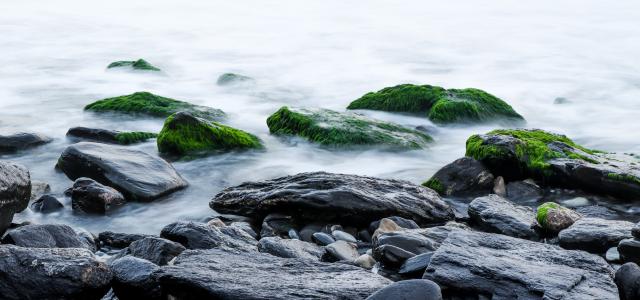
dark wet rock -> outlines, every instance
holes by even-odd
[[[633,263],[626,263],[617,270],[615,274],[615,281],[618,287],[619,292],[621,300],[633,300],[640,299],[640,268],[637,264]]]
[[[241,83],[245,83],[254,82],[254,79],[250,77],[238,74],[232,73],[225,73],[221,75],[220,75],[217,80],[217,85],[222,86],[226,86],[233,85]]]
[[[633,238],[625,239],[620,242],[617,247],[620,257],[624,262],[633,262],[637,264],[640,263],[640,240]]]
[[[291,216],[275,213],[266,216],[263,220],[262,226],[260,234],[261,237],[278,236],[287,236],[290,229],[294,227],[293,221]]]
[[[228,226],[238,228],[244,231],[248,234],[255,239],[256,239],[258,235],[251,225],[247,222],[233,222]]]
[[[614,219],[618,217],[618,212],[607,207],[599,205],[590,205],[576,208],[575,211],[581,215],[585,217],[597,218],[608,219]]]
[[[581,251],[565,250],[556,246],[496,234],[466,231],[452,232],[432,257],[423,278],[432,280],[444,288],[472,294],[484,294],[493,299],[618,299],[618,292],[613,280],[613,270],[601,257]]]
[[[580,214],[572,210],[561,206],[553,202],[547,202],[537,207],[536,212],[536,220],[538,225],[547,232],[556,233],[569,227],[582,217]]]
[[[640,222],[633,227],[631,232],[633,237],[640,239]]]
[[[428,266],[430,262],[432,256],[434,252],[427,252],[412,257],[407,259],[400,267],[397,273],[404,275],[418,275],[421,277],[425,270]]]
[[[188,249],[206,249],[215,248],[232,249],[242,251],[257,251],[257,241],[252,237],[241,229],[229,226],[220,228],[207,225],[202,223],[188,222],[181,221],[170,224],[164,227],[161,232],[161,237],[181,244]]]
[[[104,214],[125,204],[126,202],[123,195],[115,189],[101,184],[89,178],[82,177],[75,180],[74,184],[71,190],[72,209],[79,210],[87,213]]]
[[[372,237],[368,230],[364,229],[357,233],[357,238],[362,241],[364,242],[371,243],[372,241]]]
[[[442,294],[439,286],[432,281],[423,279],[415,279],[411,280],[408,280],[396,282],[379,290],[367,298],[367,300],[386,300],[390,299],[399,300],[442,300]]]
[[[16,300],[29,299],[100,299],[109,290],[112,274],[106,264],[97,260],[93,253],[87,249],[69,248],[26,248],[9,245],[0,246],[0,299]]]
[[[384,267],[390,267],[395,268],[400,266],[408,259],[417,255],[392,245],[382,245],[373,249],[373,256],[375,260],[381,262]]]
[[[31,203],[30,209],[35,212],[45,213],[49,213],[57,211],[63,208],[64,206],[57,198],[51,195],[43,195]]]
[[[308,224],[301,228],[299,232],[300,239],[307,242],[314,242],[313,238],[313,234],[322,230],[322,225],[318,224]]]
[[[452,232],[463,230],[464,231],[469,230],[468,226],[456,223],[448,223],[447,225],[428,228],[401,230],[403,231],[390,232],[382,234],[374,241],[374,249],[384,245],[392,245],[414,254],[419,254],[431,252],[437,249],[448,236]]]
[[[325,247],[328,256],[334,259],[327,259],[330,261],[341,261],[352,262],[360,256],[357,248],[354,244],[343,241],[337,241],[330,244]]]
[[[150,201],[186,187],[187,183],[168,162],[160,158],[141,151],[119,146],[87,142],[83,142],[71,145],[64,150],[59,159],[57,165],[70,179],[74,180],[81,177],[87,177],[95,180],[102,184],[113,187],[123,194],[127,200],[144,201]]]
[[[563,230],[558,234],[560,246],[566,249],[577,249],[597,253],[604,253],[611,247],[617,246],[620,241],[632,237],[631,230],[635,224],[627,221],[597,219],[599,218],[581,218],[568,228]]]
[[[160,69],[154,66],[145,60],[141,58],[140,59],[133,61],[118,61],[110,63],[107,67],[108,68],[130,67],[131,68],[135,70],[152,71],[161,71]]]
[[[332,231],[332,236],[337,240],[341,240],[354,243],[357,242],[356,238],[350,234],[341,230],[336,230]]]
[[[32,201],[37,199],[44,195],[49,193],[51,192],[51,188],[49,184],[48,183],[34,180],[32,180],[31,183],[31,193],[30,200]]]
[[[31,224],[8,231],[2,240],[2,244],[10,244],[22,247],[35,248],[83,248],[95,251],[95,245],[90,243],[85,239],[79,236],[72,228],[67,225],[57,224],[47,224],[43,225],[35,224]]]
[[[4,233],[11,223],[14,214],[22,211],[27,208],[31,193],[31,184],[29,171],[24,167],[20,165],[5,161],[0,161],[0,236]]]
[[[543,195],[543,189],[532,180],[528,179],[521,181],[515,181],[509,182],[506,186],[506,195],[508,199],[515,201],[527,200],[534,199],[540,199]]]
[[[385,217],[388,219],[392,221],[397,225],[400,227],[407,229],[415,229],[420,228],[416,222],[412,220],[396,216]],[[382,219],[370,223],[369,227],[369,232],[374,233],[379,227]]]
[[[114,260],[108,264],[113,273],[113,279],[112,284],[114,293],[120,300],[157,299],[161,299],[162,294],[160,286],[156,279],[151,275],[160,269],[157,265],[146,260],[140,258],[129,256]]]
[[[106,246],[116,248],[125,248],[135,241],[143,239],[146,237],[150,237],[152,235],[142,234],[118,233],[109,231],[105,231],[98,234],[98,240],[101,246]]]
[[[244,215],[255,217],[273,212],[293,215],[304,220],[338,220],[345,224],[367,226],[374,220],[394,215],[412,219],[420,224],[439,223],[453,219],[453,210],[432,190],[403,181],[382,179],[370,177],[320,172],[313,172],[288,176],[260,182],[250,182],[226,189],[219,193],[210,203],[211,208],[219,212]]]
[[[68,130],[66,136],[77,141],[92,141],[106,143],[127,145],[146,141],[157,136],[157,134],[148,132],[126,132],[114,130],[80,127],[73,127]]]
[[[0,135],[0,153],[10,153],[46,144],[52,141],[52,139],[46,136],[41,134],[31,133],[18,133],[10,135]]]
[[[258,244],[258,250],[261,252],[266,253],[285,258],[295,258],[319,260],[325,252],[324,248],[314,244],[295,239],[283,239],[279,237],[263,237]]]
[[[328,245],[336,241],[335,240],[331,235],[330,235],[323,232],[317,232],[312,235],[312,237],[313,241],[319,245],[324,246]]]
[[[438,170],[429,180],[423,183],[423,185],[432,189],[444,196],[466,197],[483,196],[491,193],[493,187],[494,177],[488,169],[480,162],[472,158],[465,157],[460,158]]]
[[[128,255],[146,260],[160,266],[165,265],[171,261],[175,257],[187,249],[180,244],[163,238],[153,237],[147,237],[133,242],[117,256],[121,257]]]
[[[488,196],[477,198],[470,203],[468,212],[473,222],[483,229],[488,231],[526,239],[536,239],[539,235],[532,229],[532,225],[535,221],[535,212],[529,207],[519,206],[497,195],[492,194]]]
[[[173,266],[165,266],[156,275],[164,292],[177,298],[186,300],[193,299],[362,299],[390,283],[388,279],[358,267],[342,264],[319,262],[305,259],[283,258],[261,253],[246,253],[212,249],[206,250],[185,251],[177,258]]]

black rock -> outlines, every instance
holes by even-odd
[[[51,195],[44,195],[32,202],[30,206],[30,209],[35,212],[45,213],[49,213],[57,211],[63,208],[64,206],[57,198]]]
[[[160,158],[141,151],[119,146],[87,142],[83,142],[71,145],[64,150],[59,159],[57,165],[70,179],[74,180],[81,177],[87,177],[95,180],[105,185],[113,187],[122,193],[128,200],[143,201],[150,201],[186,187],[187,183],[168,162]]]
[[[205,249],[216,248],[233,249],[243,251],[257,251],[257,241],[244,231],[238,228],[228,226],[219,228],[201,223],[189,222],[180,221],[170,224],[164,227],[161,232],[161,237],[181,244],[188,249]]]
[[[536,184],[533,180],[525,180],[523,181],[515,181],[509,182],[506,186],[506,195],[508,199],[515,201],[538,199],[542,197],[544,192],[542,188]]]
[[[427,252],[415,256],[408,259],[403,263],[398,271],[399,274],[408,275],[414,275],[412,274],[418,275],[418,273],[420,278],[428,266],[430,262],[432,256],[434,252]]]
[[[442,300],[442,296],[440,288],[437,284],[429,280],[421,279],[415,279],[411,280],[408,280],[396,282],[375,292],[375,293],[368,297],[367,300],[386,300],[390,299],[397,300]]]
[[[289,231],[289,230],[293,228],[293,221],[291,216],[280,214],[274,213],[266,216],[263,221],[261,230],[260,235],[261,237],[280,236],[287,236]]]
[[[396,216],[389,216],[391,217],[386,217],[386,218],[391,220],[399,226],[406,229],[416,229],[421,228],[412,220]],[[373,234],[379,226],[381,220],[378,220],[371,223],[370,224],[368,228],[369,228],[369,232]]]
[[[300,229],[299,234],[301,240],[308,242],[314,242],[313,238],[313,234],[322,230],[322,225],[318,224],[308,224]]]
[[[112,284],[114,293],[119,300],[158,299],[162,299],[162,293],[159,284],[152,274],[160,269],[157,265],[146,260],[130,256],[117,259],[111,262],[109,266],[113,272],[113,279]]]
[[[633,237],[640,239],[640,223],[639,221],[632,229],[632,233]]]
[[[258,244],[258,250],[261,252],[266,253],[285,258],[297,258],[304,259],[319,260],[325,252],[324,248],[311,243],[295,239],[283,239],[279,237],[263,237]]]
[[[152,235],[141,234],[117,233],[109,231],[105,231],[98,234],[98,240],[101,246],[106,246],[116,248],[125,248],[135,241],[140,240],[146,237],[150,237]]]
[[[255,239],[256,239],[258,235],[249,222],[232,222],[229,226],[238,228],[244,231],[248,234]]]
[[[514,204],[508,200],[492,193],[491,195],[474,199],[469,205],[468,212],[471,220],[481,228],[487,231],[491,232],[504,234],[510,236],[528,239],[537,239],[538,235],[532,227],[536,217],[536,213],[530,207],[520,206]]]
[[[384,245],[392,245],[399,248],[417,255],[419,254],[431,252],[437,249],[450,233],[461,230],[469,230],[467,226],[455,223],[451,223],[444,226],[439,226],[430,228],[418,229],[412,229],[385,233],[381,234],[374,243],[374,249]]]
[[[84,248],[95,252],[95,244],[91,243],[79,235],[69,226],[60,224],[47,224],[43,225],[35,224],[27,225],[8,231],[2,240],[2,244],[10,244],[22,247],[35,248]]]
[[[261,182],[251,182],[228,188],[217,194],[210,203],[211,208],[218,212],[244,215],[253,217],[266,215],[275,212],[292,215],[304,220],[313,220],[338,221],[342,224],[366,226],[374,220],[393,215],[409,218],[423,224],[444,222],[453,219],[453,210],[432,190],[403,181],[382,179],[362,176],[314,172],[294,175]]]
[[[631,231],[635,224],[627,221],[609,220],[594,218],[581,218],[568,228],[563,230],[558,234],[560,246],[566,249],[576,249],[583,250],[595,253],[605,253],[609,248],[617,246],[620,241],[632,237]]]
[[[16,300],[29,299],[83,299],[100,299],[109,290],[112,274],[106,264],[97,260],[93,253],[87,249],[69,248],[26,248],[9,245],[2,245],[0,250],[0,299]]]
[[[619,242],[617,249],[623,262],[632,262],[637,264],[640,263],[640,240],[633,238],[629,239],[625,239]]]
[[[619,292],[621,300],[635,300],[640,299],[640,268],[637,264],[633,263],[626,263],[617,270],[615,274],[615,281],[618,287]]]
[[[494,177],[490,171],[480,162],[472,158],[464,157],[456,160],[437,171],[424,185],[436,191],[444,196],[467,197],[472,197],[483,196],[491,193],[494,185]]]
[[[312,235],[312,237],[313,241],[317,244],[323,246],[325,246],[335,242],[335,239],[330,235],[323,232],[317,232]]]
[[[9,153],[34,147],[42,145],[48,143],[52,141],[52,139],[46,136],[40,134],[32,133],[18,133],[10,135],[0,135],[0,153]]]
[[[211,249],[209,250],[187,250],[177,258],[173,266],[166,266],[156,273],[163,291],[181,300],[198,299],[362,299],[390,283],[388,279],[358,267],[342,264],[319,262],[305,259],[283,258],[257,252],[251,253]]]
[[[11,223],[14,214],[22,211],[27,208],[29,202],[31,191],[31,186],[30,175],[28,171],[25,167],[5,161],[0,161],[0,236],[4,233]]]
[[[82,127],[74,127],[67,130],[66,136],[72,138],[76,140],[84,140],[100,142],[111,143],[118,144],[117,136],[120,132],[113,130],[101,129]]]
[[[165,265],[185,250],[187,249],[180,244],[166,239],[155,237],[145,237],[145,238],[132,242],[129,246],[118,254],[118,257],[123,257],[127,255],[147,260],[159,266]]]
[[[373,249],[373,256],[375,260],[382,263],[384,267],[390,268],[396,268],[400,266],[408,259],[416,256],[416,254],[402,249],[398,247],[391,245],[382,245]]]
[[[72,208],[86,213],[103,214],[125,204],[126,202],[123,195],[115,189],[101,184],[89,178],[82,177],[75,180],[73,187],[71,189]]]

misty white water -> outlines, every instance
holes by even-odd
[[[282,105],[322,107],[343,111],[347,104],[366,92],[401,83],[433,84],[451,88],[480,87],[508,102],[528,120],[527,127],[540,128],[565,134],[587,147],[610,151],[640,153],[640,1],[539,1],[527,4],[517,1],[422,1],[162,1],[19,1],[2,2],[0,13],[0,134],[20,131],[44,133],[56,139],[52,144],[0,158],[27,165],[33,179],[50,183],[54,193],[60,194],[73,183],[53,168],[60,153],[69,143],[64,136],[69,127],[84,126],[107,129],[160,131],[162,119],[113,118],[83,112],[84,105],[103,98],[144,91],[225,110],[230,116],[227,124],[256,134],[266,143],[266,152],[230,153],[187,162],[177,162],[173,165],[191,184],[190,188],[148,205],[131,203],[107,216],[99,217],[73,213],[67,198],[64,211],[43,216],[26,210],[15,219],[69,224],[96,232],[107,230],[157,233],[162,226],[180,219],[199,219],[213,214],[207,203],[222,188],[248,181],[318,170],[403,179],[420,184],[446,163],[464,155],[464,142],[469,135],[489,131],[496,125],[438,127],[433,146],[427,150],[398,153],[371,151],[342,152],[325,150],[304,142],[291,143],[269,135],[265,119]],[[161,75],[105,69],[111,61],[144,58],[164,71]],[[226,71],[255,77],[257,84],[238,87],[217,87],[216,78]],[[427,119],[382,113],[368,113],[373,116],[410,126],[432,125]],[[131,146],[152,153],[157,153],[155,142]],[[553,104],[555,97],[566,97],[571,103],[561,105]]]

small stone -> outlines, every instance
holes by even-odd
[[[343,231],[339,230],[333,230],[332,232],[332,236],[337,240],[341,240],[349,242],[355,243],[358,241],[352,235]]]
[[[610,247],[605,254],[605,259],[609,262],[611,263],[620,262],[621,258],[617,247]],[[620,242],[622,243],[624,240]]]
[[[297,232],[294,228],[291,228],[290,230],[289,228],[288,235],[290,239],[295,239],[300,240],[300,238]]]
[[[372,237],[373,240],[376,240],[381,234],[389,232],[394,232],[402,229],[401,227],[396,224],[393,220],[386,218],[384,218],[380,220],[378,228],[375,231]]]
[[[416,274],[421,277],[425,270],[428,266],[431,260],[431,258],[434,252],[426,252],[428,253],[423,253],[410,258],[405,261],[401,266],[398,272],[400,274]]]
[[[108,211],[125,204],[124,196],[114,188],[103,185],[89,178],[81,177],[75,181],[71,191],[72,207],[75,210],[79,210],[88,213],[104,214]]]
[[[46,194],[51,192],[51,188],[49,184],[45,182],[38,181],[32,180],[31,183],[31,193],[30,200],[32,201]]]
[[[374,259],[381,262],[386,267],[397,267],[401,265],[408,259],[417,255],[415,254],[392,245],[384,245],[374,248],[373,255]]]
[[[323,248],[315,244],[295,239],[283,239],[279,237],[263,237],[258,243],[257,247],[260,252],[266,253],[285,258],[293,258],[308,259],[317,261],[322,257],[325,252]]]
[[[106,246],[116,248],[125,248],[135,241],[140,240],[146,237],[148,237],[151,235],[143,234],[119,233],[108,231],[100,232],[97,239],[101,246]]]
[[[633,227],[631,232],[634,237],[640,239],[640,222]]]
[[[49,213],[60,210],[64,207],[62,203],[55,197],[51,195],[43,195],[30,204],[30,209],[35,212],[45,213]]]
[[[313,238],[313,234],[322,230],[322,225],[316,224],[309,224],[305,226],[299,231],[299,235],[301,239],[302,240],[308,242],[314,242]]]
[[[216,218],[209,220],[207,223],[207,225],[216,227],[220,228],[221,227],[226,227],[226,225],[223,221],[218,218]]]
[[[506,197],[507,194],[506,189],[504,178],[502,176],[498,176],[495,180],[494,182],[493,193],[502,197]]]
[[[312,235],[313,241],[317,244],[322,246],[326,246],[330,244],[335,242],[335,239],[331,236],[325,233],[321,232],[317,232]]]
[[[537,222],[544,230],[555,233],[560,231],[569,227],[582,217],[580,214],[572,210],[559,205],[553,202],[547,202],[537,207],[536,220]]]
[[[352,244],[345,241],[340,240],[330,244],[326,246],[326,252],[339,261],[345,261],[352,262],[360,256],[357,250],[357,247]]]
[[[405,280],[393,283],[377,291],[366,299],[369,300],[385,300],[389,299],[400,300],[442,300],[442,294],[439,286],[432,281],[423,279],[415,279],[411,280]]]
[[[360,256],[354,261],[354,264],[363,268],[368,269],[372,269],[376,263],[376,261],[371,255],[367,254],[364,254]]]
[[[113,291],[119,300],[151,299],[149,300],[161,299],[161,289],[156,279],[151,274],[159,269],[158,266],[146,260],[131,256],[127,256],[113,261],[108,265],[115,275],[112,281]]]
[[[357,234],[358,239],[365,242],[370,243],[372,242],[372,237],[368,230],[364,229],[360,231]]]

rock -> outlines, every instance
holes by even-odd
[[[552,202],[547,202],[537,207],[536,220],[540,227],[549,232],[556,233],[571,226],[576,221],[581,218],[580,214],[570,209],[561,206]]]
[[[221,75],[220,75],[217,80],[217,85],[222,86],[234,85],[237,84],[242,83],[253,82],[254,80],[253,78],[246,76],[233,73],[225,73]]]
[[[51,192],[51,188],[49,184],[45,182],[38,181],[32,180],[31,183],[31,193],[30,200],[32,201],[37,199],[44,195],[49,193]]]
[[[543,190],[532,180],[525,180],[523,181],[515,181],[509,182],[506,186],[506,194],[507,198],[513,201],[529,200],[534,199],[540,199],[543,195]]]
[[[29,202],[31,191],[31,184],[29,171],[23,166],[9,162],[4,161],[0,161],[0,237],[4,233],[11,223],[14,214],[22,211],[27,208]]]
[[[63,204],[55,197],[51,195],[44,195],[39,198],[31,203],[30,209],[35,212],[45,213],[49,213],[57,211],[63,208]]]
[[[104,214],[125,204],[126,202],[123,195],[115,189],[101,184],[89,178],[81,177],[76,179],[72,188],[71,192],[72,208],[87,213]]]
[[[428,266],[431,260],[431,258],[434,252],[427,252],[408,258],[400,267],[398,273],[404,275],[420,275],[420,278]]]
[[[384,233],[391,232],[402,230],[403,228],[399,226],[392,220],[387,218],[384,218],[379,221],[379,225],[377,229],[375,231],[372,237],[373,240],[377,240],[378,236],[379,236]]]
[[[185,250],[187,249],[180,244],[163,238],[153,237],[147,237],[133,242],[117,256],[122,257],[128,255],[147,260],[157,265],[161,266],[166,264]]]
[[[261,140],[255,136],[247,132],[218,123],[204,118],[200,118],[188,112],[178,112],[168,117],[165,122],[163,127],[158,136],[157,140],[157,144],[159,152],[176,156],[197,155],[208,153],[218,153],[236,150],[251,149],[259,149],[263,148]]]
[[[425,148],[433,141],[431,137],[419,131],[403,127],[396,124],[369,118],[360,114],[348,113],[343,113],[331,110],[318,108],[311,109],[291,108],[284,106],[267,119],[267,124],[272,135],[299,136],[311,142],[331,148],[384,148],[392,150],[412,150]]]
[[[386,219],[388,219],[392,221],[398,226],[402,228],[409,229],[416,229],[421,228],[412,220],[396,216],[392,216],[390,217],[386,217]],[[381,221],[382,223],[382,219],[370,223],[369,228],[369,232],[374,233],[380,226]]]
[[[8,231],[2,240],[2,244],[10,244],[22,247],[33,248],[84,248],[95,252],[95,246],[89,243],[78,235],[72,228],[66,225],[58,224],[47,224],[43,225],[35,224],[27,225]]]
[[[125,248],[135,241],[143,239],[152,235],[142,234],[119,233],[115,233],[110,231],[105,231],[98,234],[98,240],[101,246],[106,246],[116,248]]]
[[[637,264],[640,263],[640,240],[633,238],[625,239],[619,242],[617,249],[619,253],[619,257],[625,262],[632,262]]]
[[[469,228],[464,225],[456,223],[448,223],[447,225],[421,229],[411,229],[381,234],[374,243],[374,249],[384,245],[391,245],[417,255],[424,253],[432,252],[440,247],[440,245],[448,236],[452,232],[463,230],[469,230]]]
[[[468,211],[471,220],[485,230],[510,236],[528,239],[538,239],[537,233],[532,229],[532,225],[535,221],[535,213],[531,208],[517,205],[497,195],[492,194],[488,196],[477,198],[470,203]]]
[[[321,246],[325,246],[335,242],[335,240],[332,236],[322,232],[317,232],[312,235],[312,237],[313,241],[317,244]]]
[[[629,300],[640,299],[640,268],[637,264],[633,263],[626,263],[619,268],[615,274],[615,281],[618,286],[619,291],[621,300]]]
[[[577,249],[597,253],[604,253],[611,247],[617,246],[620,241],[624,239],[631,238],[631,230],[635,224],[627,221],[609,220],[594,218],[589,218],[585,217],[578,220],[572,225],[558,234],[560,246],[566,249]]]
[[[382,245],[373,249],[373,256],[375,260],[381,262],[384,267],[389,268],[396,268],[400,266],[408,259],[416,256],[416,254],[402,249],[398,247],[391,245]]]
[[[196,105],[173,99],[152,94],[148,92],[136,92],[135,94],[113,97],[97,101],[85,106],[84,110],[100,113],[108,112],[142,116],[157,117],[166,118],[175,113],[180,112],[188,112],[195,116],[211,120],[221,120],[225,118],[225,113],[221,110],[203,106]]]
[[[60,156],[57,165],[70,179],[74,180],[80,177],[87,177],[95,180],[102,184],[113,187],[122,193],[127,200],[144,201],[150,201],[184,188],[189,184],[176,172],[172,165],[160,158],[141,151],[119,146],[87,142],[81,142],[67,147]]]
[[[499,120],[522,121],[523,117],[513,110],[511,106],[502,100],[484,91],[472,88],[462,89],[445,89],[439,86],[402,84],[391,87],[387,87],[376,92],[370,92],[350,103],[347,109],[364,109],[424,114],[432,121],[436,123],[481,123]]]
[[[333,232],[332,230],[332,235],[335,239],[336,240],[341,240],[349,242],[356,243],[357,241],[355,237],[354,237],[350,234],[340,230],[334,230]]]
[[[98,261],[91,251],[86,249],[70,248],[26,248],[9,245],[2,245],[0,250],[0,299],[99,299],[109,290],[112,274],[108,267],[102,262]]]
[[[148,132],[125,132],[114,130],[101,129],[82,127],[74,127],[67,130],[66,136],[75,140],[86,141],[91,141],[107,143],[127,145],[146,141],[149,139],[157,137],[157,134]]]
[[[288,235],[289,230],[293,228],[293,221],[291,216],[275,213],[273,213],[268,215],[263,219],[261,231],[260,233],[261,237],[278,236],[283,236]]]
[[[362,241],[367,243],[371,243],[373,238],[367,229],[363,229],[357,233],[357,238]]]
[[[636,199],[640,197],[640,165],[632,161],[634,158],[621,154],[605,153],[588,149],[577,144],[565,136],[551,133],[536,129],[498,129],[482,135],[473,135],[467,141],[466,155],[481,161],[497,176],[503,176],[508,180],[517,180],[525,178],[531,178],[549,185],[570,188],[578,188],[590,191],[622,198]]]
[[[423,275],[425,279],[433,280],[441,287],[475,295],[482,294],[492,299],[618,299],[618,292],[613,281],[613,270],[601,257],[580,251],[564,250],[556,246],[496,234],[466,231],[452,232],[432,257],[429,266]]]
[[[0,135],[0,153],[10,153],[31,148],[45,144],[50,143],[52,139],[44,135],[39,134],[35,133],[17,133],[10,135]]]
[[[437,284],[429,280],[421,279],[414,279],[412,280],[406,280],[393,283],[377,291],[366,299],[369,300],[385,300],[389,299],[400,300],[442,300],[442,296],[440,288]]]
[[[561,203],[565,206],[569,208],[574,208],[579,207],[588,206],[590,203],[588,199],[583,197],[577,197],[571,199],[562,201]]]
[[[314,242],[313,238],[313,234],[322,230],[322,225],[318,224],[309,224],[302,227],[302,228],[299,232],[300,239],[307,242]]]
[[[440,169],[427,181],[423,185],[434,190],[443,196],[466,197],[484,196],[491,193],[493,186],[494,177],[488,169],[480,162],[468,157],[464,157],[456,160]]]
[[[163,228],[160,237],[180,243],[188,249],[206,249],[215,248],[232,249],[242,251],[256,251],[257,241],[241,229],[229,226],[221,228],[206,225],[202,223],[188,222],[180,221],[168,225]]]
[[[257,238],[257,234],[251,225],[247,222],[232,222],[229,226],[237,228],[242,230],[248,234],[253,238],[255,239]]]
[[[505,184],[504,179],[502,176],[498,176],[494,181],[493,192],[495,194],[502,197],[506,197],[506,188]]]
[[[355,245],[344,241],[337,241],[326,246],[327,254],[339,261],[343,261],[352,262],[360,256]]]
[[[244,215],[256,218],[273,212],[284,213],[295,212],[295,216],[303,220],[318,220],[333,221],[337,220],[356,226],[367,226],[371,221],[393,215],[409,218],[421,224],[438,223],[453,219],[453,210],[432,190],[403,181],[382,179],[370,177],[320,172],[312,172],[283,177],[261,182],[250,182],[226,189],[216,195],[210,203],[210,207],[218,212]]]
[[[112,280],[113,291],[119,300],[156,299],[162,299],[162,292],[159,284],[152,274],[160,269],[158,266],[146,260],[131,256],[128,256],[112,261],[109,266],[113,272],[113,282]]]
[[[152,65],[145,60],[141,58],[135,61],[119,61],[113,62],[106,67],[108,68],[129,67],[130,67],[135,70],[152,71],[161,71],[160,69]]]
[[[371,269],[375,266],[376,262],[376,261],[371,255],[367,254],[364,254],[360,256],[353,262],[353,264],[366,269]]]
[[[295,258],[317,260],[324,254],[325,250],[321,247],[314,244],[294,239],[283,239],[279,237],[263,237],[258,243],[258,249],[260,252],[267,253],[280,257],[287,258]]]
[[[632,232],[631,232],[633,237],[640,239],[640,222],[639,222],[632,228]]]
[[[261,253],[245,253],[212,249],[210,250],[189,250],[182,253],[176,260],[173,266],[165,266],[156,275],[164,292],[179,299],[362,299],[391,282],[387,279],[358,267],[342,264],[318,262],[305,259],[283,258]]]
[[[617,247],[612,247],[607,250],[604,256],[608,263],[617,263],[621,261],[621,258]],[[625,241],[624,239],[621,243]]]
[[[300,240],[300,238],[297,232],[294,228],[290,228],[288,232],[288,236],[291,240],[292,239]]]

